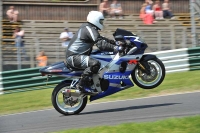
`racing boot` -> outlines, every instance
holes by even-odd
[[[85,77],[81,77],[81,79],[80,79],[78,84],[76,85],[77,89],[79,89],[80,90],[82,94],[89,95],[94,95],[98,93],[96,92],[95,92],[88,86],[89,82],[91,82],[90,78],[91,80],[91,77],[87,76],[83,76]]]

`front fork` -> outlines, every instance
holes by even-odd
[[[138,61],[138,64],[142,71],[149,75],[151,74],[151,71],[150,66],[148,62],[150,60],[157,58],[155,55],[147,54],[145,55],[143,55],[142,59],[141,59],[139,63]]]
[[[149,62],[142,61],[144,62],[138,62],[138,64],[142,71],[149,75],[150,75],[150,67],[148,63]]]

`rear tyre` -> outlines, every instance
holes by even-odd
[[[135,69],[133,71],[131,75],[132,76],[132,80],[133,80],[135,84],[141,88],[146,89],[152,89],[160,85],[163,81],[165,77],[165,69],[164,65],[161,60],[157,59],[159,58],[153,58],[155,59],[151,59],[147,61],[147,62],[150,67],[150,73],[149,75],[143,71],[142,72],[142,68],[141,68],[137,65]]]
[[[77,100],[73,101],[72,99],[72,102],[74,102],[74,105],[72,106],[66,103],[67,99],[71,98],[69,97],[65,97],[61,92],[66,89],[69,88],[70,84],[70,83],[61,82],[61,83],[57,85],[54,89],[52,93],[52,103],[55,109],[60,113],[64,115],[71,115],[80,113],[86,106],[88,98],[86,97],[88,96],[82,97],[82,96],[73,98],[75,99],[77,98]]]

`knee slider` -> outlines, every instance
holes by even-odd
[[[97,62],[95,65],[91,66],[91,72],[96,73],[94,74],[98,73],[99,70],[101,65],[100,62]]]

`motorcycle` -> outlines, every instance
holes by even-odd
[[[100,61],[101,63],[101,67],[98,74],[94,74],[90,83],[87,83],[87,87],[88,87],[93,91],[93,95],[82,94],[77,88],[76,90],[76,85],[79,81],[83,70],[81,69],[70,68],[64,61],[53,64],[40,69],[41,74],[51,76],[53,75],[69,78],[64,80],[55,87],[52,93],[51,101],[54,107],[59,113],[66,115],[78,114],[85,108],[88,100],[93,101],[126,89],[133,87],[135,83],[139,87],[145,89],[151,89],[155,88],[160,85],[163,81],[165,77],[165,69],[164,65],[161,60],[154,55],[150,54],[144,54],[145,49],[148,47],[144,40],[143,40],[138,36],[129,31],[124,30],[118,28],[113,35],[116,42],[121,45],[125,48],[123,52],[115,54],[111,52],[104,52],[97,50],[93,50],[90,56]]]

